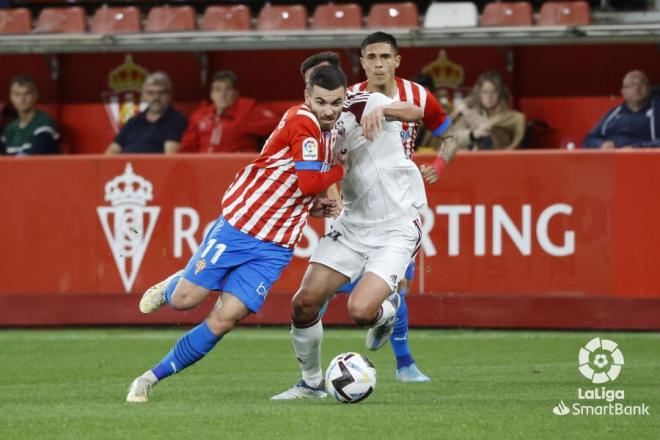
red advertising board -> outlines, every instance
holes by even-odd
[[[655,202],[660,186],[660,154],[652,151],[628,152],[551,151],[460,154],[435,185],[427,187],[429,206],[422,213],[424,237],[414,284],[410,297],[412,325],[471,325],[495,327],[565,327],[660,328],[660,278],[654,273],[660,262],[660,232],[657,227],[660,209]],[[249,155],[183,155],[175,157],[157,156],[0,158],[0,275],[0,325],[189,322],[202,318],[204,311],[182,314],[170,311],[143,318],[134,310],[141,291],[185,264],[198,245],[206,228],[219,214],[219,200],[237,170],[253,158]],[[266,308],[252,322],[287,323],[289,299],[297,288],[311,252],[324,232],[324,222],[316,219],[307,226],[292,263],[270,293]],[[347,322],[341,311],[330,311],[328,322]],[[635,316],[621,317],[623,310]]]

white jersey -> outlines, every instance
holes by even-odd
[[[370,141],[365,138],[360,124],[362,117],[379,106],[392,104],[394,100],[379,93],[360,92],[348,96],[341,116],[335,126],[337,132],[336,151],[346,155],[348,170],[341,183],[344,209],[340,217],[341,222],[358,226],[371,226],[386,227],[410,222],[418,217],[418,211],[427,204],[422,176],[413,161],[406,157],[401,138],[401,121],[384,121],[383,130],[378,137]]]

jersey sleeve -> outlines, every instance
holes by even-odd
[[[395,101],[383,94],[376,92],[370,94],[369,98],[365,107],[364,112],[365,115],[369,113],[379,106],[384,106],[392,104]]]
[[[298,110],[298,114],[295,115],[289,126],[290,140],[296,171],[304,170],[321,171],[325,156],[324,146],[321,140],[321,130],[312,118],[314,117],[310,112],[303,110]],[[300,112],[304,112],[301,116]],[[309,115],[304,114],[309,113]]]
[[[451,120],[449,116],[445,111],[435,96],[427,89],[425,89],[427,96],[424,108],[424,113],[423,122],[427,129],[431,132],[433,136],[439,136],[445,133],[449,128],[451,124]]]
[[[331,145],[331,135],[327,133],[322,133],[312,114],[306,110],[299,110],[294,123],[289,127],[291,139],[291,144],[295,169],[298,179],[298,185],[302,195],[313,195],[325,190],[343,177],[343,170],[341,166],[336,165],[327,170],[327,164],[330,160],[330,151],[325,150]],[[323,140],[322,136],[329,136]]]

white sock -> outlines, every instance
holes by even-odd
[[[159,382],[159,381],[152,371],[150,370],[149,370],[145,372],[141,377],[147,380],[152,386]]]
[[[302,377],[309,386],[314,387],[318,387],[322,381],[321,356],[321,346],[323,335],[323,328],[320,318],[317,323],[309,327],[303,328],[299,328],[292,324],[291,335],[294,348],[297,357],[302,371]]]
[[[392,304],[389,300],[385,300],[380,307],[382,312],[380,317],[375,323],[372,327],[377,327],[383,324],[394,316],[396,315],[396,310]]]

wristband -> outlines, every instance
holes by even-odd
[[[439,176],[444,169],[447,165],[447,161],[441,156],[439,154],[434,161],[430,164],[435,170],[438,176]]]

